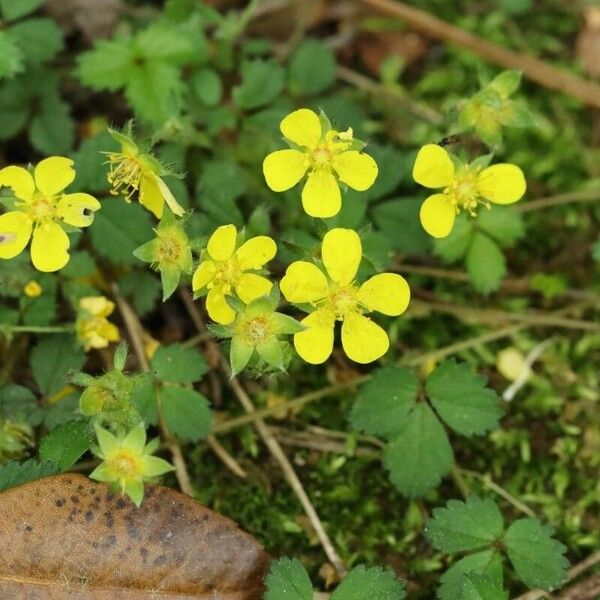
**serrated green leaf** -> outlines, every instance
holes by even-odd
[[[160,393],[160,403],[164,419],[169,431],[181,440],[194,442],[204,438],[211,432],[213,417],[208,401],[203,395],[191,389],[175,386],[165,386]]]
[[[502,536],[504,525],[502,516],[496,504],[490,499],[482,499],[475,496],[469,496],[465,502],[457,500],[450,500],[444,508],[436,508],[433,512],[433,517],[426,523],[425,534],[436,549],[449,553],[479,549],[491,544]]]
[[[502,279],[506,273],[506,265],[504,255],[498,245],[488,236],[480,232],[476,232],[470,245],[466,255],[466,267],[474,287],[480,293],[486,294],[496,290],[500,287]]]
[[[53,59],[63,48],[63,35],[61,30],[53,20],[48,18],[32,18],[17,23],[11,27],[10,34],[22,52],[26,62],[30,64],[39,64]]]
[[[144,316],[152,311],[155,307],[161,296],[161,282],[152,271],[148,270],[135,269],[119,277],[118,282],[119,288],[125,297],[129,297],[140,316]]]
[[[130,71],[134,61],[133,42],[131,38],[122,37],[109,40],[98,40],[93,49],[78,56],[77,74],[81,82],[91,88],[97,90],[105,89],[114,91],[125,86],[129,79]]]
[[[141,418],[146,425],[156,425],[158,421],[158,409],[155,383],[150,379],[144,379],[137,382],[134,386],[132,393],[132,402],[139,413]]]
[[[0,10],[4,19],[10,21],[18,19],[34,11],[46,1],[44,0],[0,0]]]
[[[152,359],[151,364],[156,373],[157,378],[163,381],[182,384],[193,383],[200,380],[208,368],[207,364],[203,356],[195,348],[186,348],[179,344],[173,344],[166,346],[159,346]]]
[[[449,472],[454,461],[453,453],[445,430],[429,406],[422,401],[416,405],[405,420],[403,425],[396,435],[384,450],[384,464],[389,471],[391,480],[400,492],[409,497],[418,497],[437,485],[443,476]]]
[[[504,541],[509,558],[518,576],[528,587],[533,588],[539,587],[546,590],[553,589],[565,581],[569,562],[564,556],[566,548],[563,544],[552,538],[553,530],[551,526],[542,524],[537,518],[525,518],[516,521],[510,525],[504,537]]]
[[[0,389],[0,414],[6,419],[14,421],[24,421],[33,426],[40,424],[43,418],[42,409],[38,404],[35,396],[29,389],[17,384],[8,384]]]
[[[23,70],[23,61],[24,57],[22,52],[18,45],[14,41],[13,36],[9,35],[6,31],[0,31],[0,79],[12,77]]]
[[[517,90],[520,85],[522,75],[520,71],[512,70],[507,70],[502,72],[493,79],[487,86],[497,92],[501,97],[506,98]]]
[[[438,588],[437,595],[440,600],[455,600],[459,598],[466,574],[474,572],[483,574],[502,587],[503,573],[502,558],[501,554],[491,549],[468,555],[454,563],[440,578],[440,587]]]
[[[393,573],[388,570],[384,570],[380,567],[366,568],[363,566],[359,566],[352,569],[336,589],[331,596],[331,600],[402,600],[405,596],[404,583],[397,579]]]
[[[306,39],[296,49],[290,58],[288,69],[288,86],[291,93],[295,95],[311,95],[321,93],[330,87],[335,82],[336,74],[336,62],[334,53],[322,41],[315,39]]]
[[[223,92],[221,80],[217,72],[212,69],[206,68],[194,72],[190,80],[190,85],[193,92],[197,99],[207,106],[216,106],[219,102]]]
[[[87,421],[80,420],[78,421],[71,421],[58,426],[42,439],[39,452],[40,460],[51,462],[58,466],[62,472],[68,469],[90,448],[90,428]]]
[[[285,74],[284,69],[273,60],[257,60],[242,62],[241,69],[242,80],[240,84],[233,89],[233,98],[236,105],[241,108],[249,110],[258,108],[272,102],[281,92],[284,86],[284,80]]]
[[[459,600],[508,600],[508,593],[503,590],[501,585],[486,575],[472,572],[465,575]]]
[[[14,462],[9,462],[0,466],[0,493],[8,489],[22,484],[58,473],[59,469],[55,464],[48,462],[39,462],[33,459],[30,459],[22,463]]]
[[[499,206],[492,206],[491,210],[480,210],[476,224],[477,228],[487,233],[502,247],[509,247],[524,236],[525,232],[524,222],[521,215],[513,210],[509,207]]]
[[[269,573],[265,579],[266,591],[264,596],[264,600],[312,600],[313,596],[313,588],[309,577],[303,565],[296,559],[281,558],[271,564]]]
[[[153,236],[152,220],[149,212],[136,203],[128,204],[121,199],[112,198],[103,201],[101,209],[95,215],[94,226],[90,228],[91,241],[97,253],[106,258],[114,264],[131,265],[138,261],[132,254],[135,249]]]
[[[39,106],[30,123],[29,136],[32,145],[39,151],[46,154],[56,154],[61,155],[69,153],[72,147],[74,139],[74,122],[70,115],[70,106],[59,98],[51,95],[45,97],[40,101]]]
[[[86,359],[85,354],[81,348],[76,345],[73,337],[66,335],[53,335],[43,339],[33,349],[31,355],[31,367],[34,379],[42,393],[46,396],[50,396],[63,389],[67,384],[66,377],[69,372],[81,369]]]
[[[469,365],[448,360],[437,367],[427,378],[426,387],[428,395],[434,407],[444,422],[450,427],[464,436],[481,435],[496,427],[503,413],[500,403],[500,399],[494,391],[486,387],[486,380],[479,375],[473,373]]]
[[[434,253],[442,258],[443,262],[451,263],[460,259],[466,254],[474,235],[473,221],[467,218],[463,213],[457,217],[452,231],[448,237],[434,240]]]
[[[350,416],[350,420],[354,429],[373,435],[391,437],[401,430],[409,413],[414,406],[419,386],[419,382],[410,370],[398,367],[385,367],[374,372],[371,380],[362,386]]]
[[[117,149],[117,144],[113,138],[105,131],[94,137],[86,139],[82,142],[78,149],[72,156],[75,163],[76,178],[73,184],[73,189],[84,189],[90,193],[106,192],[109,188],[107,180],[108,168],[107,161],[103,159],[101,152],[113,151]]]
[[[197,63],[202,62],[206,59],[208,52],[208,46],[202,30],[196,18],[192,18],[186,22],[176,25],[171,24],[155,23],[138,33],[135,42],[137,53],[150,61],[165,61],[175,65],[182,65],[188,63]]]

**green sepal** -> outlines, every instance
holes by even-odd
[[[236,376],[239,373],[247,366],[254,352],[254,348],[244,342],[241,336],[236,335],[232,337],[230,352],[230,366],[231,364],[232,377]]]
[[[275,337],[271,337],[255,347],[256,351],[261,358],[270,365],[280,370],[285,370],[284,368],[283,351],[280,342]]]
[[[291,316],[276,312],[272,314],[273,321],[276,327],[276,335],[289,335],[299,333],[307,328]]]
[[[181,276],[181,271],[175,267],[171,266],[162,266],[160,269],[163,292],[162,300],[165,301],[175,292],[179,284]]]

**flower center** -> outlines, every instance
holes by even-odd
[[[178,240],[173,237],[166,237],[161,239],[158,251],[159,261],[161,263],[177,263],[181,256],[181,246]]]
[[[476,182],[476,173],[466,168],[457,173],[451,185],[443,191],[448,195],[455,206],[457,215],[464,209],[472,216],[476,216],[476,211],[478,204],[490,205],[484,199],[480,198]]]
[[[221,285],[225,294],[231,294],[232,287],[234,287],[237,283],[241,274],[241,271],[237,263],[234,258],[232,258],[216,265],[216,272],[214,280],[208,286],[209,289],[216,285]]]
[[[138,477],[141,472],[141,465],[138,457],[124,450],[121,450],[116,453],[107,461],[109,469],[118,477],[122,479],[132,479]]]
[[[255,317],[244,324],[243,329],[243,335],[250,344],[255,346],[265,341],[271,334],[269,323],[265,317]]]
[[[55,202],[51,199],[43,197],[39,197],[33,199],[29,205],[29,211],[33,219],[39,222],[47,219],[51,219],[54,217],[55,209]]]
[[[332,154],[330,149],[327,144],[321,144],[312,152],[311,159],[314,168],[321,168],[329,166],[332,158]]]
[[[138,190],[142,174],[142,166],[135,156],[128,155],[120,153],[107,153],[110,171],[107,178],[112,187],[111,194],[116,195],[123,194],[128,202],[132,195]]]
[[[353,312],[360,312],[358,305],[358,288],[351,284],[343,286],[340,286],[332,289],[327,299],[330,306],[335,313],[338,320],[343,320],[346,315]]]

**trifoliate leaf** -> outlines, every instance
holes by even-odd
[[[296,559],[281,558],[271,564],[270,572],[265,579],[266,591],[264,596],[264,600],[313,600],[313,588],[309,577],[303,565]]]
[[[31,367],[33,376],[41,392],[46,396],[50,396],[63,389],[67,384],[66,377],[69,372],[81,369],[86,360],[84,351],[76,345],[72,336],[64,335],[54,335],[45,338],[34,347],[31,354]]]
[[[0,11],[4,19],[8,21],[15,20],[31,13],[44,3],[45,0],[0,0]]]
[[[59,468],[54,463],[48,462],[39,462],[33,459],[30,459],[22,463],[12,461],[0,466],[0,493],[8,489],[28,482],[55,474],[59,472]]]
[[[504,255],[497,244],[488,236],[480,232],[476,232],[466,255],[466,267],[474,287],[479,292],[485,294],[489,293],[498,289],[502,279],[506,273],[506,265]]]
[[[90,447],[90,427],[87,421],[80,420],[78,421],[71,421],[55,428],[46,436],[42,440],[40,446],[39,455],[41,460],[52,462],[62,471],[69,469]]]
[[[331,600],[402,600],[405,596],[404,584],[389,570],[384,570],[380,567],[366,568],[363,566],[359,566],[352,569],[336,589],[331,596]]]
[[[520,214],[516,212],[509,207],[497,206],[492,206],[491,210],[481,210],[478,216],[477,223],[477,228],[482,230],[488,234],[503,247],[509,247],[524,236],[525,230],[523,220]]]
[[[460,596],[461,590],[465,580],[465,575],[475,572],[485,575],[499,586],[502,587],[503,574],[502,557],[500,553],[495,550],[491,549],[468,555],[454,563],[440,578],[440,587],[438,588],[437,595],[440,600],[457,600]]]
[[[437,412],[447,425],[464,436],[481,435],[496,427],[502,414],[500,399],[494,391],[486,387],[486,382],[484,378],[472,372],[470,367],[465,363],[458,363],[452,360],[448,360],[436,368],[427,379],[426,387],[429,398]]]
[[[508,593],[502,589],[501,585],[486,575],[472,572],[464,576],[461,594],[459,600],[508,600]]]
[[[410,370],[397,367],[385,367],[374,372],[371,380],[362,386],[356,402],[351,412],[350,419],[354,429],[373,435],[388,437],[392,436],[402,429],[407,416],[414,405],[419,387],[419,382]]]
[[[236,105],[241,108],[251,110],[268,104],[274,100],[282,91],[284,84],[284,69],[273,60],[259,60],[245,61],[241,67],[242,82],[233,89],[233,98]]]
[[[467,219],[466,215],[462,214],[456,218],[454,226],[451,233],[446,238],[436,239],[434,243],[434,248],[435,254],[441,257],[444,262],[451,263],[461,259],[465,254],[469,248],[474,232],[472,221]]]
[[[181,440],[194,442],[204,438],[211,432],[213,416],[207,400],[203,395],[191,389],[175,386],[164,386],[160,392],[160,402],[164,419],[169,431]]]
[[[469,496],[465,502],[457,500],[450,500],[445,507],[433,509],[433,518],[428,520],[425,529],[425,534],[436,549],[449,553],[478,549],[491,544],[502,536],[504,525],[502,516],[496,504],[490,499],[482,499],[475,496]]]
[[[5,31],[0,31],[0,79],[9,78],[22,71],[23,69],[23,53],[15,42],[13,37]]]
[[[80,81],[85,85],[95,90],[105,89],[114,91],[126,85],[134,59],[133,48],[133,42],[131,38],[122,37],[109,40],[98,40],[93,49],[78,56],[78,66],[77,71]]]
[[[202,355],[195,348],[186,348],[179,344],[173,344],[166,346],[159,346],[152,359],[151,364],[158,378],[162,381],[185,384],[199,381],[208,369],[207,363]]]
[[[314,39],[307,39],[299,45],[290,58],[288,69],[288,86],[291,93],[295,95],[311,95],[320,93],[326,90],[334,83],[336,76],[336,62],[334,53],[321,41]]]
[[[63,35],[61,30],[53,20],[48,18],[31,18],[15,24],[10,28],[10,34],[22,52],[26,62],[30,64],[39,64],[53,59],[63,48]]]
[[[515,521],[507,530],[504,539],[509,558],[518,576],[525,584],[531,588],[539,587],[546,590],[553,589],[565,581],[569,561],[564,556],[566,548],[563,544],[552,538],[553,530],[549,525],[543,525],[537,518],[526,518]]]
[[[429,406],[422,401],[414,407],[405,420],[403,425],[392,440],[384,450],[384,464],[389,471],[391,480],[401,493],[407,496],[412,497],[420,496],[437,485],[443,476],[449,472],[454,461],[453,453],[445,430]]]
[[[113,263],[126,265],[135,264],[138,260],[132,255],[135,249],[153,236],[151,214],[138,204],[128,204],[120,198],[111,198],[102,202],[102,209],[95,214],[94,226],[90,228],[90,236],[96,252]]]

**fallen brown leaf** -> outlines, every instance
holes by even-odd
[[[35,481],[0,493],[0,600],[242,600],[259,600],[263,592],[262,580],[268,569],[270,558],[257,542],[228,519],[200,505],[187,496],[166,487],[147,485],[142,507],[137,509],[128,498],[113,494],[106,484],[94,482],[79,474],[64,474]]]

